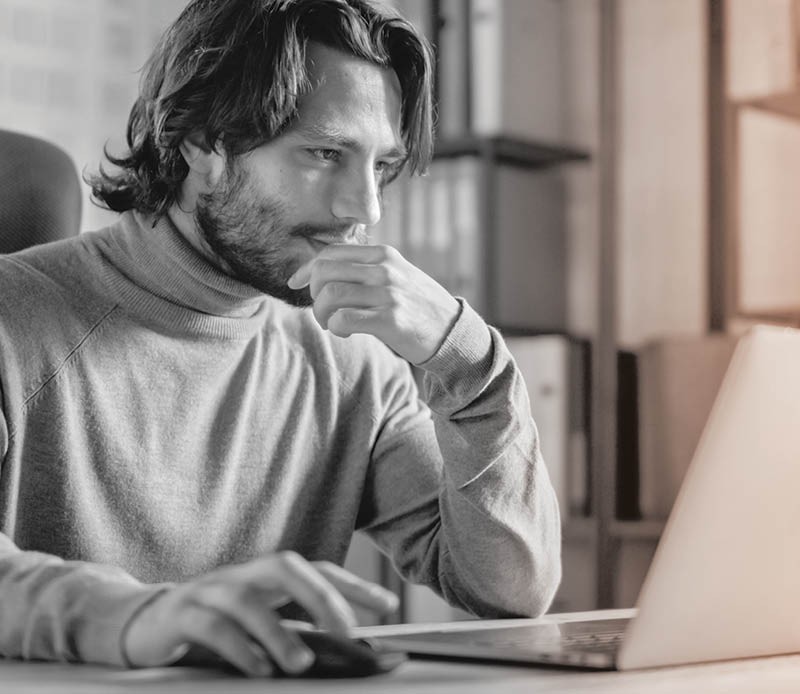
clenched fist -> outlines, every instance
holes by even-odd
[[[313,303],[313,312],[318,322],[337,336],[347,337],[355,333],[373,334],[411,364],[420,364],[434,355],[457,319],[459,311],[459,303],[444,287],[408,261],[394,247],[378,245],[330,244],[312,260],[300,267],[288,281],[288,286],[295,290],[309,285]]]

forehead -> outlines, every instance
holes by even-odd
[[[308,73],[313,89],[300,99],[298,105],[298,118],[286,133],[315,135],[336,134],[341,137],[359,143],[366,148],[389,149],[401,149],[401,92],[399,82],[394,71],[337,50],[311,42],[307,51]]]

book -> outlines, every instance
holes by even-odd
[[[470,83],[471,130],[478,135],[503,135],[554,142],[563,141],[563,105],[564,101],[562,40],[564,35],[563,18],[564,9],[560,0],[472,0],[470,23],[471,29]]]
[[[481,233],[481,187],[482,177],[480,160],[473,156],[464,156],[451,159],[449,192],[451,197],[453,247],[452,252],[452,260],[454,267],[451,292],[467,300],[474,309],[480,313],[485,311],[484,281],[486,273],[481,270],[484,237]]]
[[[734,350],[737,338],[731,335],[713,334],[702,336],[676,336],[652,341],[640,349],[638,356],[639,396],[639,507],[643,518],[664,520],[669,514],[713,404]]]
[[[487,234],[491,260],[483,261],[482,267],[488,272],[486,290],[492,294],[492,303],[488,305],[490,320],[502,326],[542,332],[567,333],[566,298],[566,277],[565,188],[563,179],[557,169],[528,169],[499,163],[496,169],[493,201],[487,228],[480,229],[480,234]]]
[[[539,332],[566,332],[566,241],[564,211],[565,185],[558,171],[523,168],[506,164],[492,164],[494,175],[490,177],[486,164],[478,155],[464,156],[434,161],[426,177],[404,177],[387,190],[384,217],[371,233],[374,239],[393,239],[404,257],[438,281],[454,295],[463,296],[476,310],[493,323],[506,327]]]
[[[542,455],[557,497],[563,520],[568,517],[571,504],[570,497],[570,353],[572,346],[570,339],[562,335],[538,335],[534,336],[506,336],[505,341],[525,381],[532,416],[537,427]]]
[[[437,77],[438,115],[436,132],[438,138],[458,137],[469,133],[470,88],[469,33],[469,0],[439,0],[438,7],[439,15],[436,21],[435,45],[437,58]]]
[[[800,275],[797,271],[796,259],[800,254],[800,198],[797,193],[797,181],[800,176],[800,120],[743,106],[739,113],[738,144],[739,149],[737,210],[739,227],[737,240],[738,310],[746,314],[768,315],[773,314],[796,315],[800,310]]]
[[[729,0],[725,3],[726,79],[728,98],[739,101],[795,91],[797,84],[797,40],[793,0],[771,0],[767,2],[756,0]]]

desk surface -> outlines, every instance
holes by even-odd
[[[124,692],[129,694],[165,692],[179,694],[268,692],[272,694],[296,694],[318,691],[328,694],[348,694],[352,692],[434,694],[508,694],[540,692],[631,694],[640,692],[649,694],[746,693],[762,692],[794,694],[800,691],[800,655],[785,656],[628,672],[584,672],[570,670],[416,660],[409,661],[390,674],[373,678],[340,680],[257,680],[234,677],[217,671],[191,668],[163,668],[129,671],[81,665],[0,661],[0,691],[24,694],[92,694],[102,692]],[[564,616],[555,616],[547,619],[564,621]],[[373,633],[376,628],[362,630]]]

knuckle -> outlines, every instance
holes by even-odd
[[[319,560],[313,563],[318,568],[325,571],[336,571],[337,565],[330,561],[326,560]]]
[[[386,290],[387,303],[394,317],[401,305],[402,299],[402,293],[400,289],[391,285]]]
[[[281,551],[277,556],[277,559],[280,565],[285,569],[293,572],[301,569],[306,562],[298,553],[292,550]]]
[[[400,257],[399,252],[393,247],[385,244],[378,246],[381,254],[381,260],[385,261],[389,261],[394,260]]]
[[[257,597],[259,591],[254,583],[250,581],[246,581],[240,583],[234,584],[227,588],[225,592],[229,601],[241,604],[248,604],[254,602]]]

